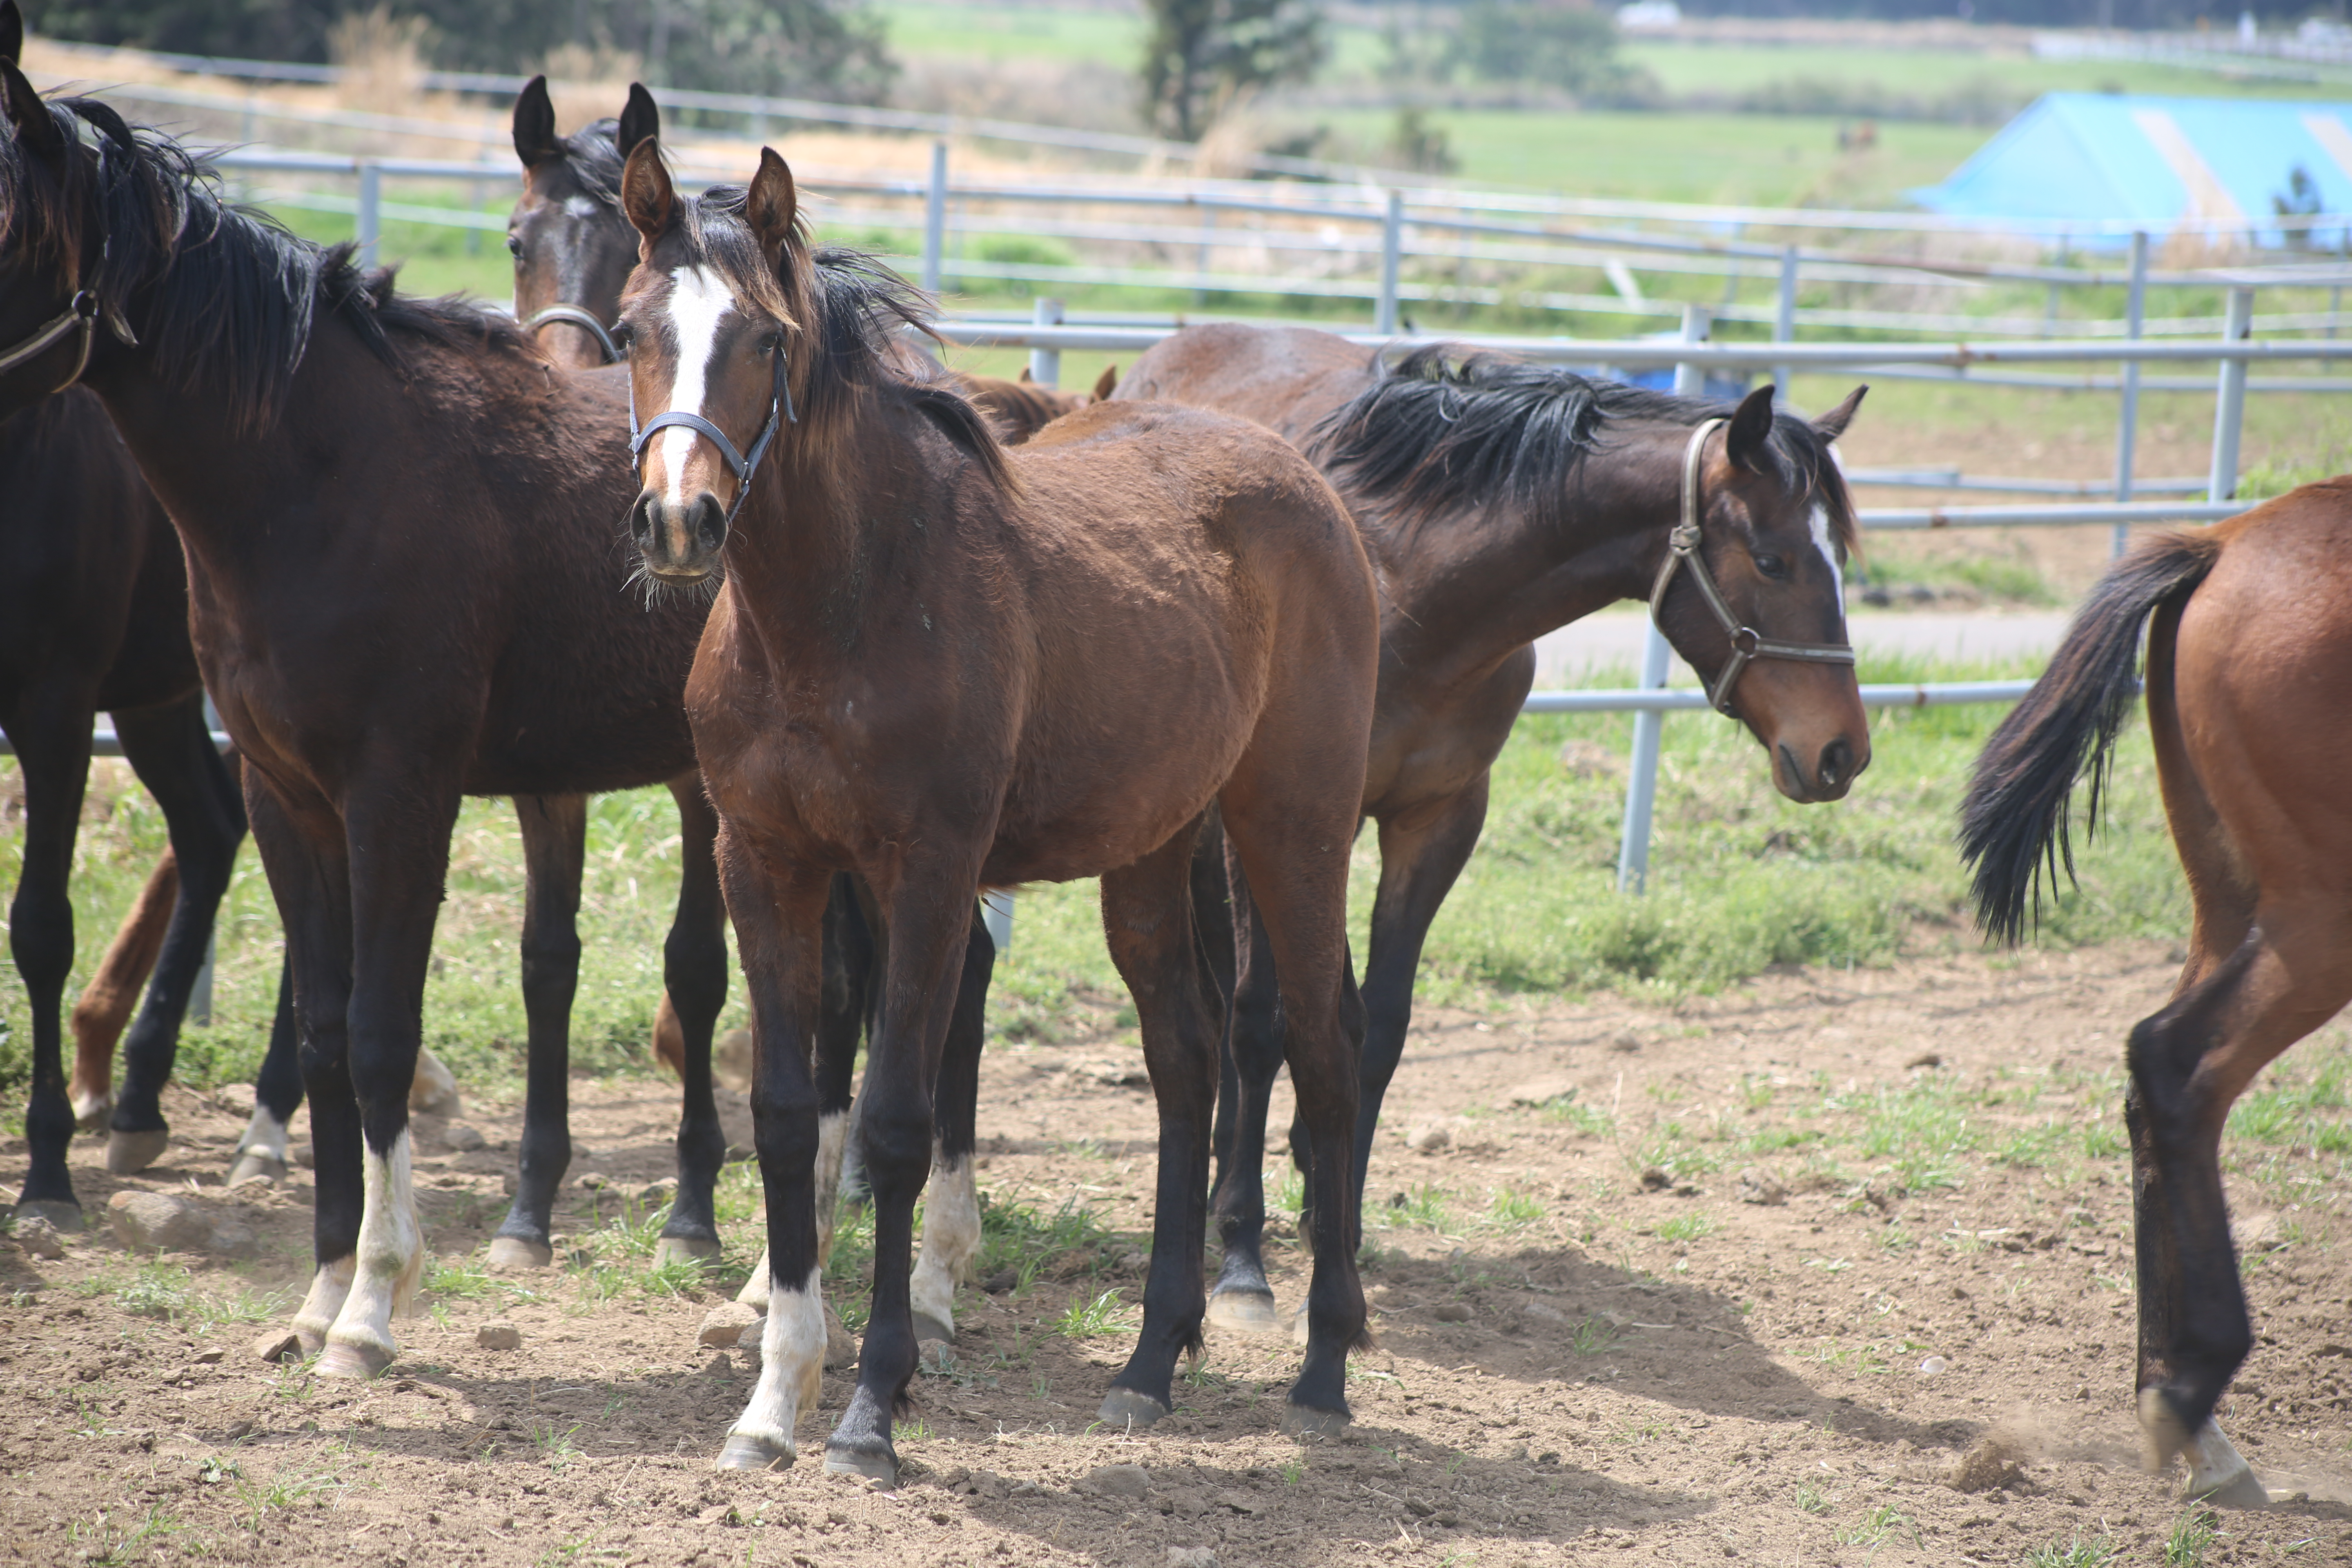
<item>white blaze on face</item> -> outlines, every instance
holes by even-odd
[[[803,1283],[791,1287],[779,1280],[771,1290],[761,1341],[762,1362],[759,1382],[747,1406],[731,1431],[761,1441],[775,1452],[795,1453],[793,1429],[800,1411],[815,1406],[820,1397],[827,1333],[821,1288],[822,1269],[812,1267]]]
[[[968,1277],[982,1239],[972,1163],[968,1154],[950,1163],[935,1152],[935,1164],[926,1200],[921,1251],[909,1285],[910,1309],[919,1319],[929,1318],[952,1334],[954,1293],[958,1281]]]
[[[709,268],[679,268],[671,273],[672,288],[667,308],[677,349],[675,378],[668,398],[661,408],[647,413],[682,412],[703,416],[708,380],[720,323],[732,309],[732,296],[725,282]],[[683,479],[686,462],[699,437],[693,429],[671,426],[661,432],[658,449],[665,466],[665,497],[673,506],[684,503]]]
[[[1824,507],[1816,503],[1811,511],[1810,521],[1811,534],[1829,570],[1836,590],[1838,605],[1843,608],[1843,578],[1830,521]]]

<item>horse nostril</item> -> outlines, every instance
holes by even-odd
[[[632,509],[630,516],[630,528],[633,539],[641,546],[650,544],[655,534],[651,513],[650,498],[642,493]]]
[[[724,546],[726,529],[725,514],[713,496],[706,492],[698,500],[697,505],[697,535],[707,549],[716,552]]]
[[[1820,760],[1817,775],[1819,784],[1823,790],[1833,789],[1852,776],[1853,754],[1850,742],[1842,737],[1825,748]]]

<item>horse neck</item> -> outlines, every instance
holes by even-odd
[[[1423,679],[1446,686],[1482,675],[1534,639],[1619,600],[1645,598],[1679,504],[1675,458],[1685,433],[1668,430],[1654,441],[1628,431],[1622,444],[1591,452],[1577,466],[1554,519],[1540,521],[1507,494],[1484,508],[1461,508],[1424,520],[1413,529],[1376,528],[1366,531],[1381,572],[1387,604],[1383,640],[1389,651]]]

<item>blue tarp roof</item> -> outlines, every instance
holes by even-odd
[[[2352,215],[2352,103],[2059,92],[2046,95],[2017,117],[1940,184],[1908,193],[1928,209],[1953,216],[2031,221],[2037,229],[2076,225],[2085,243],[2120,243],[2134,226],[2162,230],[2202,219],[2239,229],[2273,216],[2273,198],[2287,195],[2296,168],[2307,174],[2324,212]],[[2279,243],[2277,229],[2257,230],[2263,243]],[[2322,243],[2337,238],[2330,225]]]

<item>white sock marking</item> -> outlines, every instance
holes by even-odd
[[[818,1404],[827,1335],[821,1286],[822,1268],[813,1267],[799,1289],[778,1284],[771,1290],[761,1343],[762,1360],[760,1379],[745,1410],[732,1429],[734,1434],[753,1437],[788,1456],[796,1453],[793,1430],[799,1413]]]
[[[981,1243],[981,1226],[972,1163],[968,1154],[950,1163],[935,1152],[935,1164],[925,1204],[925,1219],[920,1253],[909,1284],[909,1302],[914,1313],[934,1319],[952,1331],[954,1294],[958,1282],[968,1278]]]
[[[257,1106],[247,1128],[237,1146],[236,1153],[254,1152],[284,1163],[287,1158],[289,1129],[265,1107]]]
[[[397,1352],[390,1326],[393,1317],[404,1314],[422,1272],[423,1251],[411,1181],[412,1142],[410,1132],[403,1128],[387,1155],[362,1148],[363,1210],[356,1256],[356,1277],[328,1338],[332,1342],[368,1348],[388,1358]]]
[[[291,1327],[302,1337],[306,1349],[314,1349],[322,1342],[349,1296],[355,1270],[355,1259],[347,1257],[319,1267],[302,1305],[291,1321]]]
[[[2215,1424],[2209,1420],[2188,1444],[2183,1454],[2189,1468],[2189,1491],[2195,1496],[2225,1487],[2251,1470],[2251,1467]]]
[[[681,268],[673,270],[668,313],[677,345],[676,377],[665,408],[651,412],[684,412],[703,416],[708,375],[719,326],[732,308],[732,296],[725,281],[709,268]],[[674,505],[683,503],[683,468],[696,441],[701,438],[693,429],[672,426],[661,432],[659,449],[664,465],[666,499]]]

